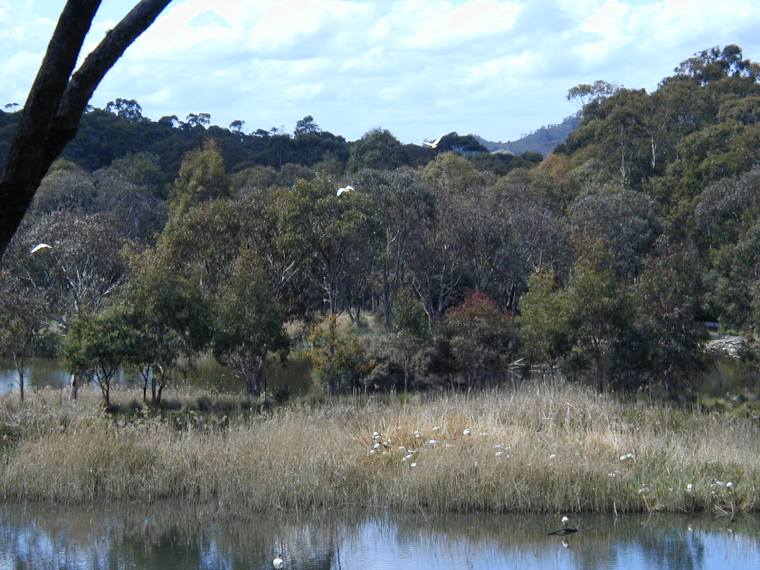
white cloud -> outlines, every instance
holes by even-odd
[[[99,106],[119,96],[139,100],[148,116],[210,112],[215,123],[226,125],[233,119],[244,119],[248,129],[292,124],[308,113],[323,127],[353,139],[381,124],[408,142],[449,130],[475,132],[491,138],[509,139],[547,122],[556,122],[576,109],[563,98],[569,86],[601,78],[628,86],[651,88],[679,62],[707,46],[739,43],[752,60],[760,60],[760,13],[754,0],[643,0],[174,0],[151,28],[133,44],[100,86],[92,102]],[[24,100],[61,6],[45,0],[0,0],[0,48],[7,58],[0,70],[0,102]],[[104,2],[86,45],[91,49],[131,6],[131,2]]]

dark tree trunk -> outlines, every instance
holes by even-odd
[[[101,0],[68,0],[64,7],[40,68],[27,98],[17,130],[9,148],[7,161],[0,182],[0,252],[0,260],[32,201],[39,184],[53,162],[76,133],[81,116],[93,93],[107,72],[116,62],[126,49],[155,19],[171,0],[142,0],[110,31],[72,77],[73,71],[83,43]]]
[[[13,356],[13,360],[18,374],[19,392],[20,401],[23,402],[25,397],[25,387],[24,366],[24,362],[23,357],[19,358],[14,352]]]
[[[70,400],[77,400],[78,396],[79,383],[78,382],[78,374],[74,373],[71,375],[70,396]]]

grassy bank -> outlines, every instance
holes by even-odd
[[[40,391],[23,406],[8,398],[0,404],[2,459],[0,463],[0,496],[7,500],[33,500],[72,503],[120,499],[152,501],[177,498],[218,503],[223,508],[254,510],[356,507],[445,512],[454,511],[593,512],[704,511],[723,513],[758,510],[760,485],[760,428],[755,421],[714,414],[706,415],[644,403],[624,404],[574,385],[533,384],[511,390],[464,395],[453,394],[388,401],[348,398],[326,403],[293,403],[263,415],[238,411],[234,400],[212,397],[203,408],[220,411],[202,413],[188,408],[202,395],[186,393],[184,409],[157,416],[141,413],[111,417],[103,415],[94,392],[71,404],[56,391]],[[375,430],[381,433],[379,450],[373,450]]]

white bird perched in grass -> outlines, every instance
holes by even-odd
[[[39,245],[34,246],[30,252],[30,254],[33,254],[43,249],[52,249],[52,246],[49,245],[44,243],[37,244]]]
[[[344,193],[352,191],[356,191],[354,190],[356,189],[349,185],[347,185],[347,186],[339,188],[336,195],[340,196]]]
[[[466,436],[470,436],[471,434],[471,429],[469,428],[467,428],[463,430],[463,435]]]
[[[278,556],[274,558],[272,564],[274,569],[280,569],[284,568],[284,561],[279,554]]]

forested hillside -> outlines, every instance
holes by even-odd
[[[0,316],[12,333],[0,337],[4,352],[21,356],[43,349],[60,351],[80,378],[91,374],[108,387],[108,372],[130,362],[154,384],[154,402],[186,356],[210,353],[235,372],[253,395],[266,390],[266,358],[300,352],[313,362],[315,376],[328,391],[486,385],[518,377],[530,363],[593,381],[600,390],[664,386],[673,396],[704,363],[705,320],[754,334],[760,320],[760,66],[745,59],[737,46],[708,49],[681,63],[652,93],[599,82],[569,89],[583,105],[579,127],[549,156],[500,157],[461,146],[478,143],[452,133],[449,145],[431,149],[402,144],[380,128],[352,143],[319,129],[309,116],[298,123],[294,134],[209,127],[207,116],[147,121],[131,101],[86,114],[78,137],[48,175],[3,264]],[[2,114],[0,137],[6,141],[15,115]],[[52,246],[29,254],[40,242]]]

